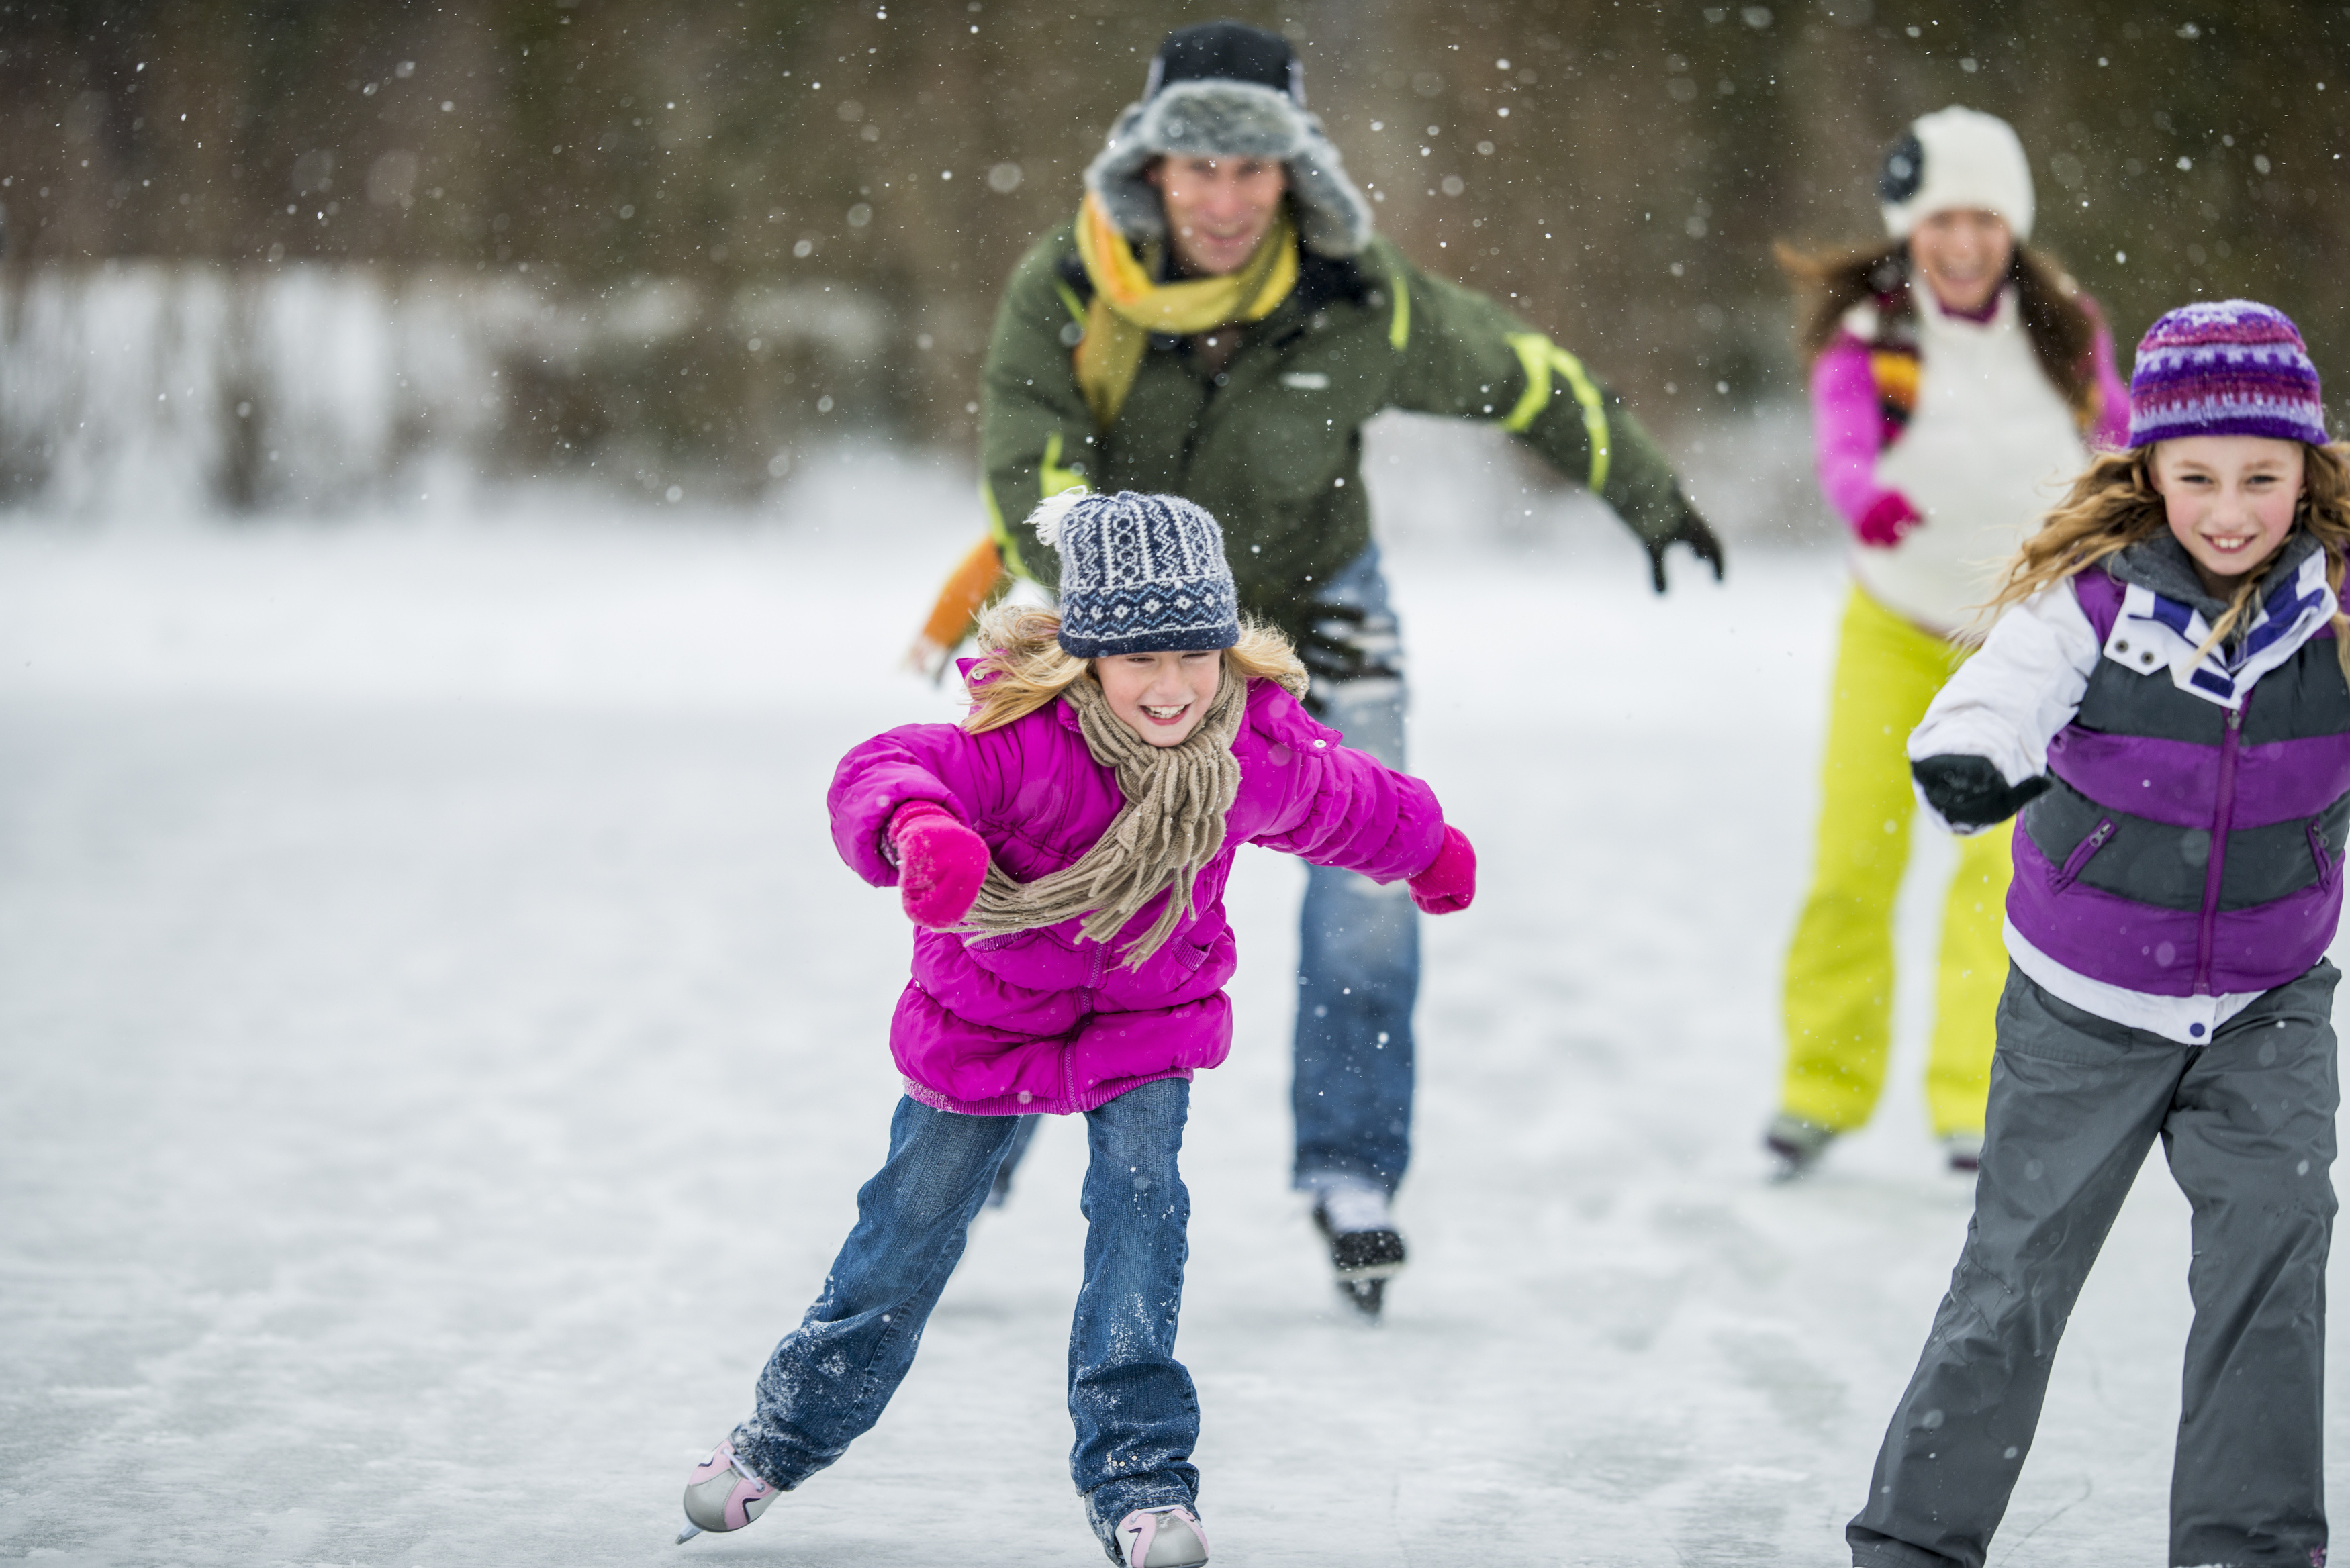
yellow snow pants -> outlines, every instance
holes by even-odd
[[[1842,1133],[1866,1123],[1880,1094],[1887,1070],[1894,981],[1893,911],[1908,857],[1914,798],[1905,747],[1908,735],[1969,650],[1919,628],[1879,605],[1855,586],[1843,620],[1828,732],[1814,879],[1796,928],[1785,975],[1784,1016],[1788,1050],[1782,1107],[1794,1116]],[[2009,966],[2002,938],[2003,906],[2012,871],[2010,832],[1996,829],[1958,840],[1959,862],[1945,908],[1926,1097],[1936,1136],[1981,1132],[1994,1044],[1994,1012]]]

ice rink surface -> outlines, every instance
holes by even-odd
[[[896,1087],[883,1037],[909,946],[894,897],[860,884],[831,853],[820,802],[837,756],[868,733],[952,709],[890,664],[967,523],[964,492],[915,488],[912,519],[850,505],[817,520],[579,522],[553,515],[254,529],[13,526],[0,534],[0,1552],[71,1564],[582,1564],[729,1562],[816,1568],[1100,1563],[1066,1478],[1063,1349],[1080,1254],[1076,1128],[1047,1124],[1010,1208],[983,1216],[898,1402],[850,1454],[742,1534],[671,1546],[683,1473],[743,1412],[761,1359],[812,1297],[881,1149]],[[1419,536],[1390,561],[1417,680],[1416,762],[1482,851],[1478,907],[1428,927],[1417,1158],[1399,1207],[1414,1255],[1377,1331],[1347,1320],[1285,1170],[1295,865],[1245,854],[1231,901],[1243,940],[1233,1056],[1198,1083],[1185,1167],[1196,1210],[1181,1345],[1203,1401],[1203,1514],[1221,1564],[1832,1564],[1965,1228],[1968,1188],[1939,1168],[1919,1094],[1920,992],[1943,846],[1924,841],[1908,897],[1901,1052],[1878,1119],[1803,1184],[1768,1187],[1755,1141],[1776,1084],[1778,967],[1804,871],[1840,566],[1831,554],[1755,555],[1659,601],[1621,539],[1506,556]],[[2185,1303],[2185,1207],[2153,1158],[2077,1312],[1994,1564],[2159,1563]]]

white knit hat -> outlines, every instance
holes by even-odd
[[[1917,119],[1887,154],[1877,185],[1888,235],[1905,240],[1924,219],[1943,212],[1979,208],[2004,219],[2017,242],[2029,239],[2035,213],[2034,187],[2025,151],[2014,130],[2004,119],[1958,105]]]

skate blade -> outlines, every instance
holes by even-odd
[[[699,1527],[688,1521],[676,1538],[675,1544],[681,1545],[704,1532]]]
[[[1378,1324],[1382,1321],[1384,1278],[1377,1278],[1356,1281],[1340,1281],[1336,1287],[1339,1295],[1355,1312],[1359,1320],[1370,1324]]]
[[[1384,1281],[1400,1272],[1406,1265],[1403,1261],[1396,1261],[1335,1270],[1341,1285]]]

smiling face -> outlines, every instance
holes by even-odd
[[[2013,256],[2014,240],[2006,222],[1992,212],[1970,209],[1939,212],[1921,221],[1908,237],[1910,255],[1917,273],[1925,280],[1945,311],[1977,314],[1990,304],[2005,279]]]
[[[1181,271],[1190,275],[1218,276],[1235,272],[1245,265],[1274,223],[1288,185],[1286,169],[1281,162],[1252,158],[1218,158],[1169,155],[1152,164],[1146,175],[1160,194],[1174,256]]]
[[[2154,487],[2163,495],[2169,528],[2193,561],[2205,587],[2215,597],[2227,599],[2244,577],[2272,558],[2292,529],[2304,479],[2304,452],[2298,441],[2251,436],[2195,436],[2159,442],[2151,464]]]
[[[1114,715],[1152,746],[1168,747],[1181,743],[1197,727],[1217,692],[1222,672],[1223,652],[1212,649],[1117,655],[1096,659],[1092,667]]]

